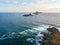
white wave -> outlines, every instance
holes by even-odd
[[[40,33],[43,32],[47,32],[47,30],[46,29],[50,26],[41,25],[43,26],[38,26],[35,28],[25,30],[21,32],[8,32],[8,33],[1,36],[0,39],[0,40],[3,39],[1,40],[12,38],[18,38],[16,37],[23,36],[23,37],[26,36],[32,36],[33,34],[33,37],[36,32],[37,35],[35,36],[39,37],[43,37],[44,36]],[[19,35],[20,36],[18,36],[18,35]]]
[[[36,40],[32,38],[29,38],[25,40],[32,42],[34,41],[32,40]]]
[[[10,38],[14,38],[15,32],[9,32],[5,34],[0,37],[0,40],[9,39]]]
[[[36,44],[38,45],[42,45],[37,41],[36,39]]]
[[[45,30],[49,27],[47,26],[42,25],[44,26],[41,27],[39,26],[35,28],[24,30],[26,31],[18,32],[21,34],[26,34],[30,32],[32,33],[41,32],[47,31]]]
[[[43,37],[45,35],[41,34],[41,33],[40,31],[37,36],[39,37]]]

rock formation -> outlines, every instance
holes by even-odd
[[[32,16],[31,12],[30,14],[25,14],[22,16]]]
[[[50,32],[52,33],[50,34],[44,33],[44,40],[41,42],[39,42],[43,44],[41,45],[60,45],[60,33],[58,29],[54,27],[46,29]]]
[[[36,12],[33,13],[37,15],[43,13],[41,12],[36,11]]]

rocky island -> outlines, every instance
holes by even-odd
[[[35,11],[37,12],[32,13],[35,14],[37,15],[43,13],[41,12]]]
[[[25,16],[33,16],[33,14],[38,15],[42,13],[43,12],[41,12],[35,11],[37,12],[26,14],[22,15]]]
[[[31,12],[30,14],[25,14],[22,16],[32,16]]]

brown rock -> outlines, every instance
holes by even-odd
[[[57,28],[53,27],[51,28],[46,29],[51,32],[52,32],[52,34],[48,34],[44,33],[44,37],[45,35],[43,42],[42,40],[42,45],[60,45],[60,33]]]

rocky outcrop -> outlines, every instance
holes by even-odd
[[[37,15],[43,13],[41,12],[36,11],[36,12],[33,13]]]
[[[44,40],[43,38],[42,42],[39,42],[43,44],[41,45],[60,45],[60,33],[57,28],[53,27],[51,28],[46,29],[50,32],[52,33],[50,34],[44,33]]]
[[[30,14],[25,14],[22,16],[32,16],[31,12]]]
[[[59,32],[57,28],[54,27],[46,29],[50,32],[55,33]]]
[[[33,16],[33,14],[38,15],[42,13],[43,12],[41,12],[35,11],[37,12],[26,14],[22,15],[25,16]]]

